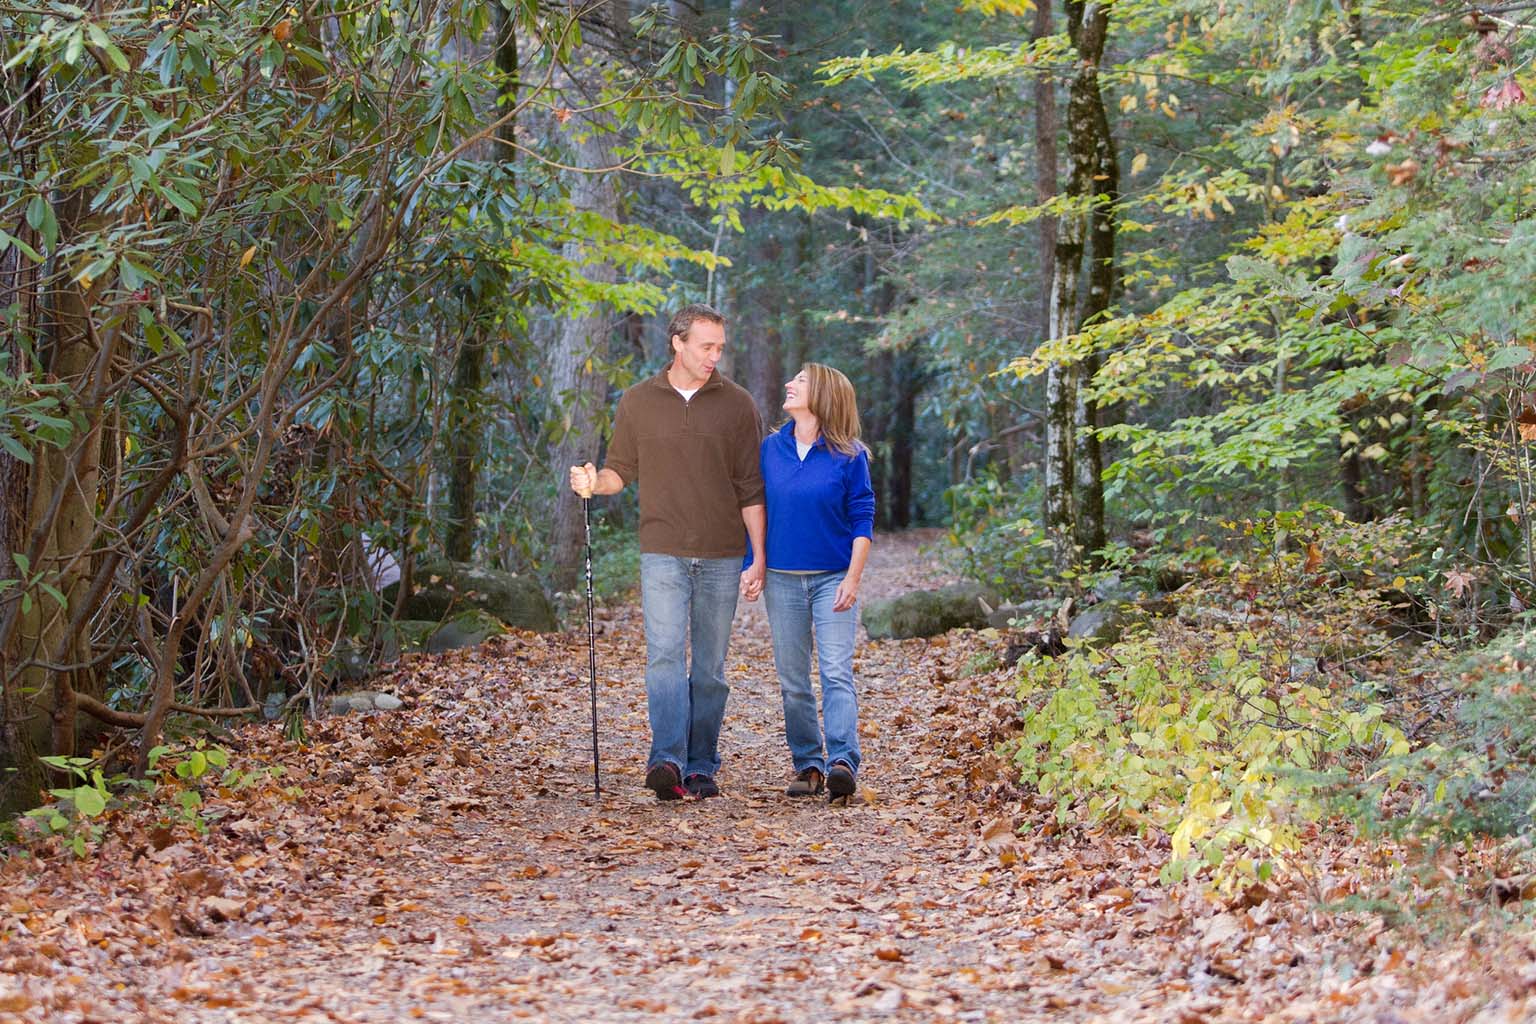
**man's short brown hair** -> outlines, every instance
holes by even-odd
[[[668,326],[668,345],[670,350],[672,337],[680,337],[686,340],[693,323],[699,320],[704,320],[724,327],[726,321],[723,315],[708,305],[701,303],[692,303],[682,307],[672,316]]]

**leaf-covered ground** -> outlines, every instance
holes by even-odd
[[[286,776],[233,793],[205,792],[217,820],[201,838],[152,806],[116,811],[91,857],[49,851],[0,863],[0,1019],[57,1024],[92,1021],[813,1021],[837,1020],[1084,1021],[1518,1021],[1536,1012],[1536,939],[1488,915],[1469,926],[1374,913],[1368,898],[1386,893],[1394,851],[1319,836],[1308,852],[1309,877],[1222,901],[1158,885],[1159,840],[1055,830],[1052,817],[1011,784],[990,751],[1008,721],[997,672],[973,671],[991,661],[1001,641],[973,634],[863,645],[860,654],[865,798],[845,808],[782,797],[789,771],[763,613],[744,606],[729,665],[733,691],[723,738],[722,799],[661,805],[641,785],[646,739],[641,631],[633,607],[602,612],[599,671],[604,796],[591,795],[585,635],[504,637],[477,651],[410,660],[385,685],[407,701],[402,711],[313,723],[307,749],[284,743],[274,727],[249,727],[227,742],[239,767],[282,763]],[[880,538],[867,580],[866,599],[943,581],[913,535]]]

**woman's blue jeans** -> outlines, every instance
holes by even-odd
[[[764,593],[772,634],[774,656],[783,702],[786,735],[796,773],[815,767],[825,775],[829,763],[844,761],[857,773],[861,759],[857,730],[857,705],[852,664],[856,637],[858,604],[842,612],[833,611],[836,591],[846,571],[800,574],[768,570]],[[819,667],[822,703],[819,719],[810,673],[813,639]]]
[[[675,766],[684,777],[695,774],[714,776],[719,771],[718,741],[729,691],[725,678],[725,662],[741,577],[741,558],[697,559],[650,553],[641,553],[642,607],[646,640],[646,683],[652,743],[646,768],[665,760]]]

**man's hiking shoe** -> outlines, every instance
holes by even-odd
[[[846,763],[838,761],[831,766],[827,778],[826,783],[829,794],[829,800],[846,802],[858,790],[855,775],[851,767]]]
[[[659,762],[648,769],[645,779],[645,786],[655,792],[659,800],[668,801],[684,799],[690,794],[682,785],[677,768],[668,762]]]
[[[812,797],[819,796],[825,791],[823,774],[819,768],[809,767],[799,772],[786,790],[787,795],[793,797]]]
[[[686,791],[696,799],[703,799],[720,796],[720,790],[714,779],[706,774],[696,773],[687,777],[684,784]]]

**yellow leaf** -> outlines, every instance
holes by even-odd
[[[239,269],[245,269],[253,259],[257,248],[255,244],[246,249],[240,258],[239,265]]]
[[[1138,152],[1133,159],[1131,167],[1131,173],[1133,177],[1138,175],[1147,168],[1148,161],[1148,157],[1146,153],[1142,152]]]

